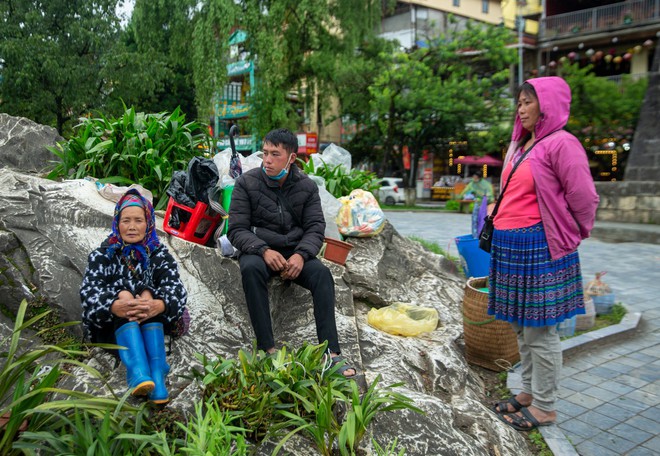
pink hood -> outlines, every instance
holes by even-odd
[[[553,132],[562,128],[567,124],[570,113],[571,94],[570,88],[564,79],[555,76],[551,77],[543,77],[525,81],[533,86],[538,96],[540,111],[540,117],[535,127],[535,135],[537,140],[542,138]],[[516,112],[515,122],[512,137],[512,141],[518,141],[528,133],[523,127],[518,114]]]

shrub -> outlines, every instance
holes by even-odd
[[[324,162],[322,166],[315,167],[313,161],[306,162],[301,161],[305,174],[318,176],[324,179],[326,190],[336,198],[347,196],[355,189],[362,189],[374,193],[380,188],[380,184],[376,174],[372,172],[359,170],[354,168],[347,173],[342,165],[330,166]]]
[[[148,114],[137,112],[133,108],[129,108],[117,119],[109,119],[102,116],[95,118],[83,118],[81,122],[74,130],[74,137],[49,149],[62,160],[47,177],[51,179],[62,178],[83,178],[90,176],[98,179],[102,183],[109,183],[121,185],[139,184],[153,192],[155,209],[163,209],[167,202],[166,191],[174,171],[185,170],[191,158],[200,154],[199,147],[208,147],[211,141],[204,127],[196,122],[185,123],[185,115],[178,108],[171,113]]]
[[[302,433],[314,442],[320,454],[331,455],[335,445],[342,454],[354,454],[370,423],[378,413],[394,410],[407,409],[420,412],[407,397],[393,391],[399,384],[383,387],[379,386],[380,377],[373,382],[364,395],[360,394],[356,383],[337,372],[339,366],[330,367],[326,354],[327,344],[315,345],[305,343],[300,349],[290,352],[285,347],[271,357],[256,349],[251,352],[239,351],[238,360],[215,359],[211,360],[202,355],[197,355],[205,369],[193,373],[204,384],[204,396],[208,402],[214,402],[219,410],[223,410],[239,418],[237,426],[248,431],[247,436],[257,443],[266,440],[278,442],[272,454],[277,454],[294,434]]]

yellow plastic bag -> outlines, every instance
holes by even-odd
[[[436,329],[439,319],[437,311],[432,308],[427,308],[400,302],[395,302],[388,306],[379,309],[373,308],[367,313],[367,322],[373,327],[394,335],[409,336],[416,336],[425,332],[430,332]]]

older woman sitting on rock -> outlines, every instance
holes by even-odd
[[[116,205],[111,234],[100,247],[91,253],[80,291],[85,329],[92,342],[117,344],[125,348],[119,350],[119,356],[127,370],[127,382],[134,396],[148,395],[151,402],[162,405],[170,400],[165,383],[165,378],[169,372],[165,350],[164,335],[180,332],[184,317],[187,293],[180,279],[177,264],[164,245],[160,243],[155,230],[154,207],[137,190],[131,189],[122,196]]]

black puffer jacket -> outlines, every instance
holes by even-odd
[[[228,237],[233,246],[243,253],[261,255],[268,248],[280,251],[292,251],[301,255],[305,261],[317,256],[324,240],[325,222],[317,185],[295,166],[292,167],[282,187],[277,182],[268,178],[261,168],[255,168],[243,174],[236,180],[230,205]],[[295,213],[294,217],[280,201],[277,195],[278,191],[288,202]],[[301,227],[296,220],[302,223]]]

